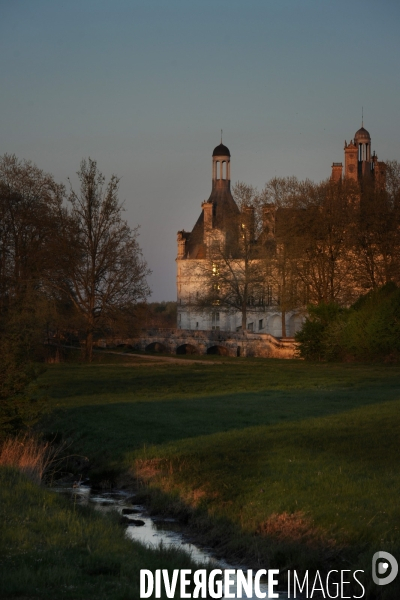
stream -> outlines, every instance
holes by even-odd
[[[84,505],[91,505],[100,512],[117,511],[126,519],[126,537],[146,545],[156,547],[160,545],[177,547],[186,551],[194,562],[204,565],[206,562],[216,569],[238,569],[247,570],[244,565],[233,565],[220,558],[216,558],[210,550],[193,543],[189,538],[184,528],[176,519],[152,516],[150,517],[145,507],[135,503],[135,495],[131,492],[116,490],[104,492],[97,491],[83,485],[77,487],[52,487],[53,490],[69,497],[75,504]],[[268,592],[268,586],[262,580],[259,588],[263,592]],[[279,600],[288,598],[287,593],[279,591]],[[242,596],[246,598],[255,600],[257,596]],[[127,520],[132,521],[132,526]]]

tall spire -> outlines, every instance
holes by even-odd
[[[222,143],[222,137],[223,131],[221,128],[221,145]]]
[[[362,128],[363,126],[363,106],[362,108]]]

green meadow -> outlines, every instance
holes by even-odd
[[[145,358],[124,356],[107,363],[104,355],[100,364],[85,365],[71,363],[51,367],[41,379],[48,387],[52,408],[42,426],[48,435],[62,435],[76,452],[89,458],[92,478],[97,481],[129,481],[129,476],[145,483],[143,493],[153,510],[178,514],[198,536],[218,553],[248,564],[274,566],[281,569],[345,568],[365,570],[366,597],[394,598],[400,596],[396,582],[377,591],[369,585],[372,554],[380,549],[400,555],[400,474],[399,470],[400,396],[400,369],[390,365],[331,364],[257,359],[228,359],[199,362],[187,360],[181,363],[147,363]]]
[[[44,489],[31,482],[16,470],[0,468],[0,598],[39,599],[52,600],[56,598],[70,600],[94,598],[98,600],[134,600],[139,597],[139,569],[176,568],[193,568],[193,564],[185,552],[167,548],[149,549],[124,537],[124,529],[119,525],[117,516],[110,514],[104,516],[89,507],[75,506],[71,501],[53,492]]]
[[[91,365],[72,361],[50,366],[40,379],[49,398],[49,411],[39,426],[46,439],[63,440],[67,453],[87,457],[92,482],[102,485],[136,485],[151,511],[177,515],[197,539],[215,550],[216,554],[253,568],[305,569],[364,569],[365,598],[400,598],[398,579],[388,586],[374,587],[371,581],[371,558],[375,551],[384,550],[400,557],[400,451],[400,369],[393,365],[332,364],[271,360],[191,357],[182,361],[151,361],[144,356],[98,354]],[[2,576],[7,597],[47,597],[84,598],[137,598],[139,568],[173,568],[187,566],[189,560],[178,553],[150,551],[125,539],[117,522],[78,507],[6,469],[0,472],[0,503],[3,526],[0,544]]]

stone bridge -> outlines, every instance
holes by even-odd
[[[217,330],[210,331],[200,330],[168,329],[144,329],[136,338],[126,339],[99,340],[98,347],[125,345],[141,351],[157,352],[175,354],[215,354],[229,356],[246,356],[284,358],[296,358],[296,345],[293,338],[278,339],[271,335],[266,333],[236,332],[229,332]]]

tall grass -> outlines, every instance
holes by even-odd
[[[59,449],[51,445],[51,442],[44,443],[31,434],[26,434],[21,436],[7,438],[0,447],[0,466],[16,468],[27,476],[33,482],[39,484],[57,459],[59,453]]]
[[[36,485],[15,469],[0,466],[0,595],[2,599],[49,600],[133,600],[140,597],[139,582],[140,569],[155,569],[196,568],[187,552],[173,548],[161,547],[156,549],[148,548],[125,537],[125,530],[119,523],[119,516],[117,512],[102,514],[89,507],[77,506],[61,495]],[[180,598],[178,591],[175,597]]]

